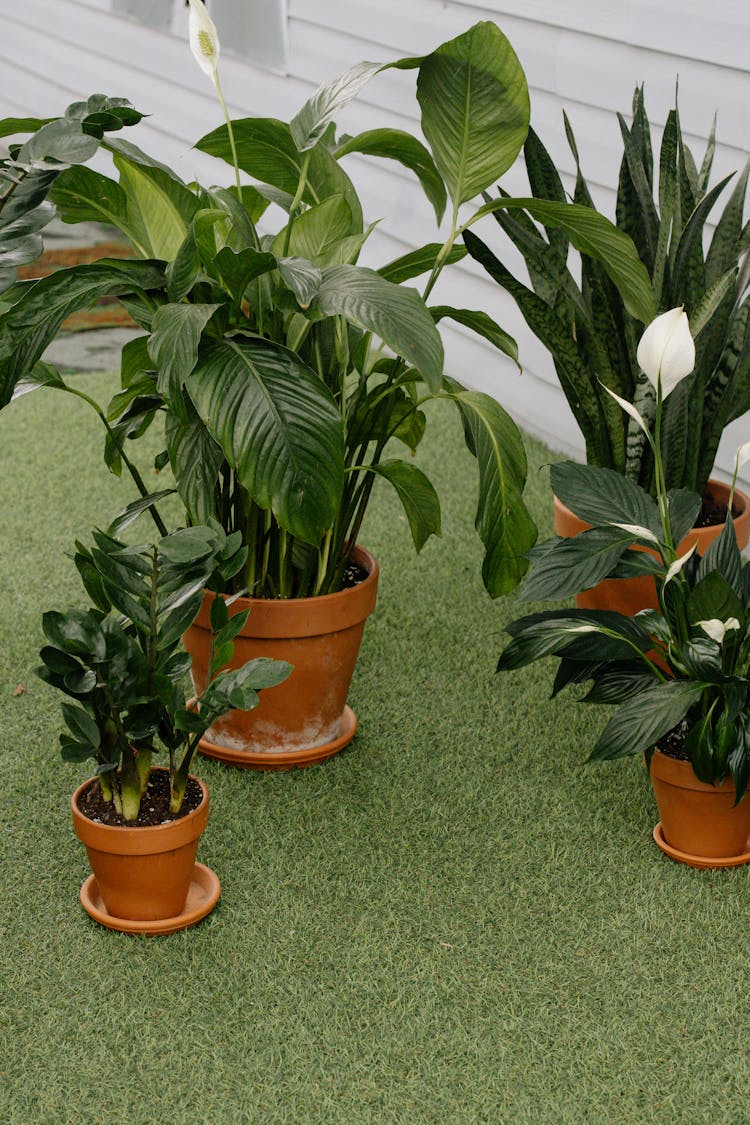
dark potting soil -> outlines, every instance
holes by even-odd
[[[354,587],[365,580],[368,576],[368,571],[364,568],[354,562],[350,562],[345,571],[342,578],[341,589],[346,589]]]
[[[151,827],[182,818],[200,805],[202,798],[202,790],[197,781],[191,777],[188,781],[182,806],[179,813],[175,815],[169,813],[170,790],[168,771],[153,771],[150,776],[146,792],[141,802],[141,808],[137,821],[127,822],[115,809],[113,804],[104,800],[98,782],[92,782],[78,799],[78,808],[86,818],[103,825],[117,827]]]
[[[719,503],[708,491],[703,494],[701,510],[694,526],[697,528],[704,528],[719,525],[724,523],[726,518],[726,506]],[[733,502],[732,513],[732,517],[735,518],[740,515],[740,510]]]
[[[687,724],[684,720],[661,738],[656,744],[655,748],[665,755],[681,761],[690,761],[689,756],[685,749],[685,741],[687,733]]]

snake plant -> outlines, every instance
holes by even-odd
[[[677,106],[669,112],[661,141],[656,175],[650,126],[642,88],[635,89],[631,124],[618,114],[624,149],[619,176],[615,218],[617,227],[632,238],[651,281],[654,314],[683,305],[698,349],[694,373],[666,403],[662,423],[662,447],[667,487],[704,491],[724,428],[750,408],[750,306],[748,298],[750,226],[742,223],[749,168],[738,174],[710,240],[706,224],[733,177],[728,175],[709,187],[715,146],[715,127],[699,167],[685,142]],[[535,223],[529,213],[496,210],[494,217],[524,257],[532,286],[520,282],[471,231],[463,235],[467,248],[497,282],[513,296],[528,325],[552,354],[559,381],[584,437],[588,463],[620,472],[654,494],[654,459],[639,427],[619,410],[604,388],[635,404],[650,424],[655,420],[655,391],[637,364],[636,347],[644,322],[632,314],[598,262],[581,254],[579,282],[567,263],[569,244],[562,230]],[[523,150],[533,198],[563,202],[567,196],[552,160],[538,135],[530,128]],[[575,202],[595,211],[572,128],[565,115],[566,136],[576,163]]]

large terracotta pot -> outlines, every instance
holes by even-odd
[[[606,579],[594,587],[575,596],[575,605],[582,609],[612,610],[631,616],[646,608],[659,609],[654,579],[648,576],[628,579]],[[572,537],[591,527],[576,516],[555,497],[554,502],[554,525],[556,534],[565,537]],[[733,520],[738,544],[741,550],[746,547],[750,538],[750,497],[735,488],[734,506],[740,512]],[[678,555],[683,555],[697,542],[697,554],[703,555],[722,530],[723,524],[692,529],[678,546]],[[721,507],[726,507],[729,496],[729,486],[719,481],[711,479],[707,489]]]
[[[71,802],[75,833],[85,846],[96,884],[94,893],[89,883],[83,885],[81,900],[88,913],[92,900],[99,904],[99,913],[105,912],[114,920],[149,923],[180,918],[183,914],[194,874],[198,844],[208,820],[209,794],[204,783],[196,778],[204,796],[199,806],[181,818],[151,827],[129,827],[109,826],[90,820],[79,810],[78,799],[93,781],[82,783],[73,795]],[[115,925],[111,928],[140,928]],[[97,917],[106,925],[106,917]]]
[[[706,784],[697,778],[689,762],[675,759],[656,750],[651,760],[651,777],[660,817],[654,835],[659,846],[673,858],[696,867],[727,866],[750,861],[750,798],[746,796],[735,806],[735,786],[731,777],[716,785]]]
[[[375,606],[379,568],[374,556],[357,546],[351,558],[368,573],[361,583],[333,594],[299,599],[271,599],[239,598],[232,603],[229,614],[250,608],[247,624],[236,639],[232,667],[239,667],[255,657],[266,657],[288,661],[294,668],[285,682],[261,692],[259,706],[249,712],[231,711],[213,724],[200,744],[202,754],[242,767],[277,769],[323,761],[351,742],[356,730],[356,717],[345,704],[366,621]],[[198,693],[205,688],[209,650],[211,593],[207,593],[201,610],[183,640],[192,658],[192,678]]]

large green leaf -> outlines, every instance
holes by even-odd
[[[225,341],[207,346],[185,386],[206,427],[219,444],[253,500],[274,515],[283,528],[305,541],[316,544],[331,524],[339,508],[344,478],[344,451],[341,418],[333,398],[319,378],[290,351],[261,338]]]
[[[178,303],[163,305],[157,310],[153,318],[151,335],[148,344],[148,353],[158,373],[157,388],[173,409],[182,404],[182,386],[196,364],[199,345],[204,328],[220,306],[216,304],[196,304]]]
[[[654,318],[656,310],[650,279],[631,239],[603,216],[588,207],[575,204],[565,204],[531,198],[502,198],[490,201],[479,208],[462,229],[471,226],[483,216],[502,209],[523,209],[546,226],[560,228],[579,252],[599,261],[618,290],[628,311],[646,325]]]
[[[337,159],[354,152],[397,161],[415,173],[427,197],[434,208],[438,224],[442,219],[446,203],[446,193],[445,186],[430,153],[424,145],[409,133],[398,129],[382,128],[370,130],[346,139],[337,149],[335,153]]]
[[[637,659],[637,652],[646,653],[652,645],[649,635],[636,619],[627,617],[613,611],[579,610],[550,610],[526,616],[507,625],[507,631],[513,639],[503,652],[498,663],[498,671],[514,670],[525,666],[547,655],[559,655],[578,660],[590,667],[592,662]]]
[[[190,518],[193,523],[204,523],[210,517],[216,515],[215,488],[224,458],[222,450],[207,429],[188,399],[183,416],[167,411],[165,422],[165,436],[170,463],[180,497]]]
[[[370,466],[370,470],[382,476],[392,484],[402,502],[409,524],[416,550],[420,551],[424,544],[431,535],[441,535],[440,503],[435,489],[424,473],[414,464],[400,460],[388,460]]]
[[[299,257],[319,265],[328,265],[327,254],[340,241],[354,232],[351,209],[344,195],[335,195],[310,208],[291,220],[292,227],[287,248],[286,246],[287,228],[283,228],[273,241],[272,248],[273,254]]]
[[[522,67],[509,42],[493,22],[481,22],[457,38],[442,45],[423,60],[418,73],[417,95],[422,111],[422,129],[431,147],[437,167],[447,185],[455,207],[473,198],[496,181],[514,162],[523,145],[528,130],[530,111],[528,88]]]
[[[635,536],[615,527],[599,527],[581,533],[573,537],[556,540],[552,548],[537,556],[524,585],[520,600],[529,601],[558,600],[591,588],[610,574],[627,547],[634,542]]]
[[[385,279],[397,284],[429,272],[434,266],[442,247],[441,243],[431,243],[408,253],[394,260],[382,267],[377,271]],[[445,264],[450,264],[458,261],[466,256],[467,252],[465,247],[458,245],[454,245],[445,259]]]
[[[117,296],[135,291],[162,288],[164,283],[164,268],[153,262],[104,260],[94,263],[60,270],[27,288],[22,298],[0,318],[0,408],[10,401],[17,382],[30,372],[47,346],[54,338],[63,320],[72,312],[85,308],[102,296]]]
[[[128,238],[143,256],[149,256],[147,248],[138,241],[138,234],[128,218],[127,198],[123,189],[116,181],[87,167],[75,166],[66,170],[59,176],[50,193],[50,197],[57,207],[60,218],[66,223],[97,222],[115,226]]]
[[[417,291],[388,282],[373,270],[349,265],[333,266],[323,272],[323,283],[310,310],[326,316],[342,316],[361,329],[371,332],[418,370],[433,391],[439,390],[443,368],[443,348],[442,341],[429,312]]]
[[[302,152],[314,147],[328,126],[338,114],[383,67],[381,63],[360,62],[335,78],[322,84],[293,118],[290,123],[291,136],[297,149]]]
[[[305,157],[296,147],[292,138],[289,125],[274,118],[247,118],[232,122],[239,167],[261,183],[268,184],[293,197],[296,193]],[[333,195],[344,195],[351,210],[354,230],[362,231],[362,211],[354,185],[332,155],[321,143],[311,149],[303,198],[304,202],[314,205]],[[232,153],[226,126],[221,126],[201,139],[195,147],[232,164]]]
[[[522,439],[514,422],[497,401],[480,392],[464,390],[453,384],[446,393],[456,402],[460,411],[471,450],[477,458],[479,470],[479,497],[475,525],[485,547],[482,577],[491,597],[497,597],[514,589],[529,566],[524,553],[532,547],[538,533],[523,501],[523,491],[526,475],[526,459]]]
[[[145,157],[139,150],[125,142],[119,142],[113,160],[120,173],[120,185],[127,199],[128,223],[142,252],[146,256],[168,261],[174,259],[187,233],[191,220],[200,207],[199,200],[171,171]]]
[[[648,750],[683,719],[692,706],[698,701],[704,689],[701,684],[689,681],[671,681],[655,684],[631,698],[616,711],[600,736],[590,756],[590,760],[608,760]]]
[[[550,481],[553,492],[579,519],[594,526],[619,523],[642,526],[660,537],[662,531],[658,508],[655,502],[631,480],[612,470],[591,465],[585,465],[570,461],[552,463],[550,470]]]
[[[468,328],[490,342],[499,350],[510,357],[518,364],[518,347],[516,341],[507,333],[486,313],[480,310],[459,309],[448,306],[430,306],[430,312],[436,324],[442,319],[447,318]]]

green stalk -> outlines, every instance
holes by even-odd
[[[307,176],[312,153],[312,149],[308,149],[305,153],[303,160],[296,192],[290,208],[289,219],[286,230],[283,248],[283,256],[287,255],[289,248],[293,226],[301,205],[303,195],[307,180]]]

